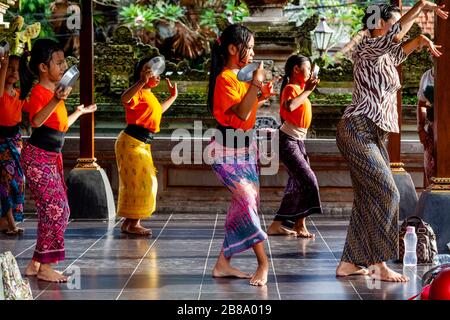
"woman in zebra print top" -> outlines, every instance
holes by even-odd
[[[441,56],[440,47],[423,35],[406,42],[402,41],[422,11],[431,11],[444,19],[448,19],[448,12],[444,11],[444,7],[427,1],[420,1],[402,17],[399,7],[384,4],[368,6],[363,22],[370,34],[363,39],[354,52],[354,71],[355,87],[352,102],[347,108],[338,126],[336,139],[338,147],[349,164],[354,194],[354,203],[346,240],[341,261],[336,271],[336,276],[363,275],[369,274],[376,279],[384,281],[405,282],[409,280],[406,276],[395,272],[386,266],[386,261],[398,258],[398,218],[400,197],[391,172],[385,141],[389,132],[399,132],[396,93],[401,87],[396,67],[404,61],[410,53],[419,48],[427,47],[435,57]]]

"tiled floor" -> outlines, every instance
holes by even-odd
[[[368,279],[357,277],[338,279],[334,275],[346,237],[347,219],[316,217],[308,219],[309,229],[317,235],[315,241],[290,237],[270,237],[266,244],[266,250],[270,259],[269,281],[267,287],[259,288],[248,285],[248,280],[230,279],[213,279],[210,274],[221,247],[223,236],[224,215],[184,214],[179,213],[170,215],[156,214],[143,224],[153,229],[153,237],[149,238],[120,234],[120,221],[104,222],[70,221],[66,234],[66,260],[60,263],[56,268],[74,277],[70,284],[48,284],[31,277],[30,281],[35,299],[99,299],[103,300],[118,299],[190,299],[230,299],[317,300],[406,299],[421,291],[421,276],[432,266],[420,266],[416,269],[410,268],[403,270],[401,264],[390,264],[395,270],[406,272],[412,280],[407,284],[385,283],[373,283]],[[12,250],[22,271],[32,256],[36,234],[36,220],[29,218],[20,225],[27,230],[21,238],[13,238],[0,234],[0,252]],[[233,265],[251,273],[257,265],[253,254],[250,250],[233,258]],[[271,216],[261,216],[261,223],[265,229],[271,221]]]

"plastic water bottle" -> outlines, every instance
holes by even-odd
[[[416,266],[417,264],[417,257],[416,253],[417,241],[417,236],[415,232],[415,227],[411,226],[407,226],[407,231],[404,238],[404,243],[405,251],[403,259],[403,262],[404,266]]]

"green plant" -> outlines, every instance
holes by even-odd
[[[158,15],[159,13],[159,19],[163,19],[174,22],[180,19],[184,14],[184,9],[176,5],[168,4],[165,3],[161,1],[162,2],[157,2],[154,8],[154,9]]]
[[[215,19],[216,17],[216,13],[213,9],[207,8],[201,12],[200,19],[200,23],[199,21],[200,26],[207,28],[213,29],[216,27],[216,23]]]
[[[249,12],[247,6],[242,2],[238,4],[240,5],[236,5],[236,1],[232,0],[227,0],[229,1],[225,1],[225,9],[223,13],[222,12],[222,17],[231,16],[233,23],[241,22],[243,19],[249,15]]]
[[[147,6],[132,4],[130,6],[126,6],[121,9],[120,14],[124,22],[134,29],[139,28],[137,29],[143,28],[149,31],[155,31],[154,22],[160,20],[165,20],[170,22],[174,22],[180,19],[184,14],[184,9],[178,6],[170,4],[167,4],[159,0],[155,5],[147,5]]]
[[[160,19],[160,14],[152,7],[145,7],[138,5],[133,4],[128,7],[123,7],[120,12],[120,16],[122,17],[123,22],[124,22],[134,29],[137,28],[143,28],[150,31],[154,31],[155,29],[153,23],[156,20]]]

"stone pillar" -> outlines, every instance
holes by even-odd
[[[434,110],[435,149],[437,162],[437,177],[432,179],[433,183],[421,195],[417,209],[416,214],[421,217],[432,226],[437,236],[438,249],[440,253],[449,253],[450,249],[448,245],[450,242],[450,142],[450,128],[448,124],[450,120],[450,83],[447,78],[450,73],[450,55],[447,51],[437,60],[436,68]],[[435,42],[444,47],[442,48],[450,48],[450,21],[446,21],[436,17],[435,34]],[[450,7],[450,0],[440,1],[439,2],[446,5],[446,9]]]

